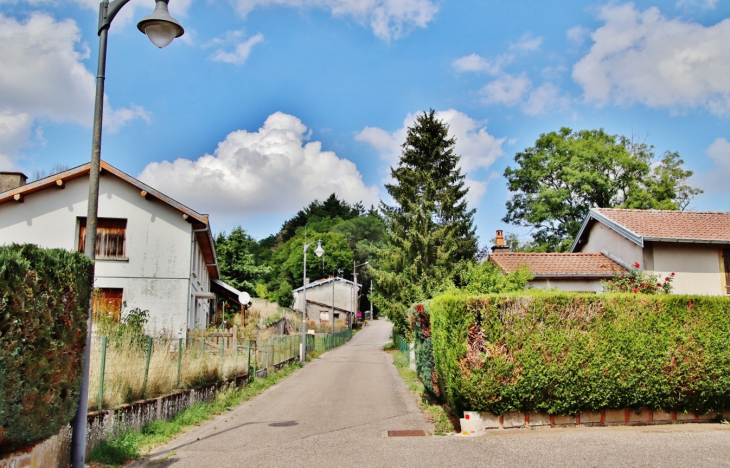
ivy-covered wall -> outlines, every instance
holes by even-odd
[[[34,245],[20,245],[0,246],[0,452],[7,451],[42,440],[56,433],[73,418],[78,402],[93,266],[92,262],[81,254],[58,249],[42,249]]]
[[[572,415],[581,411],[630,408],[644,408],[704,412],[730,408],[730,298],[705,296],[550,293],[523,293],[469,297],[457,294],[444,294],[429,302],[434,359],[441,393],[456,410],[488,411],[498,414],[514,411]]]

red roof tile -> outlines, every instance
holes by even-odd
[[[490,254],[488,259],[508,274],[526,265],[535,277],[576,276],[613,277],[615,271],[626,271],[625,269],[602,254],[598,253],[533,253],[511,252],[498,252]]]
[[[647,210],[605,209],[598,208],[592,210],[644,238],[659,238],[683,240],[730,241],[730,212],[675,211],[667,210]]]

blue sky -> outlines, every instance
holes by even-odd
[[[502,174],[516,153],[533,144],[538,135],[567,126],[577,130],[603,127],[610,133],[634,135],[654,145],[658,156],[666,150],[678,151],[695,175],[692,182],[706,191],[691,204],[692,209],[728,211],[730,163],[730,2],[718,0],[680,0],[676,2],[587,2],[387,0],[170,0],[170,12],[185,26],[186,34],[163,50],[155,48],[135,27],[137,21],[154,9],[154,0],[131,0],[111,27],[108,55],[103,159],[198,210],[210,214],[215,231],[240,224],[258,239],[276,231],[285,219],[315,198],[324,198],[334,191],[350,202],[378,203],[391,165],[396,164],[405,129],[419,112],[433,108],[450,124],[471,190],[469,195],[482,245],[500,228],[527,236],[527,231],[502,224],[508,194]],[[45,171],[57,164],[76,166],[89,160],[97,47],[97,0],[0,0],[0,170]]]

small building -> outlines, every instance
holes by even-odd
[[[602,282],[613,278],[617,272],[627,272],[625,268],[600,253],[538,253],[512,252],[496,249],[487,259],[501,269],[504,273],[509,274],[526,266],[535,278],[528,283],[529,288],[546,289],[555,288],[562,291],[585,292],[593,292],[598,293],[603,291]]]
[[[308,321],[312,321],[318,326],[331,325],[332,311],[334,304],[334,321],[341,320],[347,325],[352,323],[359,298],[358,294],[361,286],[340,277],[331,277],[312,282],[306,285],[306,298],[307,302],[306,315]],[[304,286],[294,290],[294,310],[302,311],[303,307]]]
[[[99,193],[95,278],[95,307],[118,319],[124,311],[136,308],[150,311],[149,329],[184,336],[187,330],[207,326],[215,310],[216,293],[237,303],[238,291],[221,282],[209,218],[159,192],[102,160]],[[15,173],[0,173],[0,186],[7,189],[0,194],[0,245],[14,243],[33,243],[42,247],[84,251],[90,164],[86,164],[27,184],[26,178]]]
[[[635,263],[640,264],[640,269],[663,278],[674,272],[673,291],[678,294],[723,295],[730,294],[730,212],[712,212],[690,211],[612,209],[597,208],[590,210],[570,251],[576,253],[601,253],[623,267],[628,268]]]

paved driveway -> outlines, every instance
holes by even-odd
[[[386,430],[405,429],[431,429],[382,347],[389,340],[390,324],[382,320],[372,322],[348,344],[323,355],[275,386],[241,406],[205,424],[152,454],[153,466],[177,468],[270,466],[275,467],[307,466],[316,467],[370,466],[385,467],[448,466],[552,467],[635,466],[677,467],[696,466],[730,466],[730,426],[715,424],[636,427],[547,429],[490,431],[484,436],[475,438],[430,436],[426,437],[392,438],[383,437]]]

